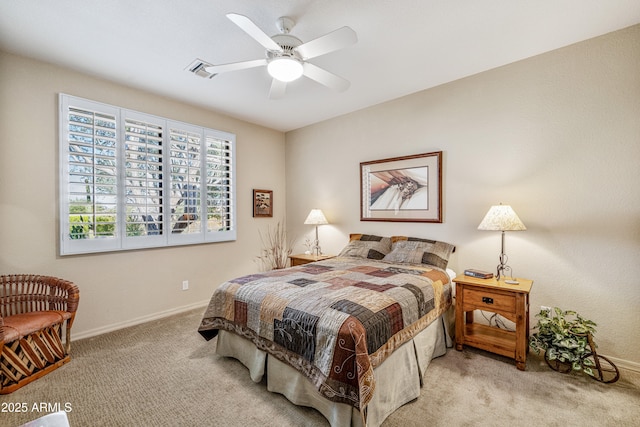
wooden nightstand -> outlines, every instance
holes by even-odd
[[[320,261],[328,259],[335,257],[335,255],[329,255],[323,254],[318,256],[309,254],[298,254],[296,255],[290,255],[289,257],[292,267],[295,266],[307,264],[313,262]]]
[[[462,351],[464,344],[515,359],[517,368],[525,371],[526,363],[526,357],[529,346],[529,294],[534,281],[518,278],[519,285],[505,284],[503,277],[499,282],[495,278],[489,279],[480,279],[462,275],[455,278],[456,288],[456,320],[455,331],[456,349]],[[515,332],[486,325],[473,323],[474,310],[482,310],[496,313],[515,323]]]

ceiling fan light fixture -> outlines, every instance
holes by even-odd
[[[267,69],[269,74],[274,78],[283,82],[290,82],[300,78],[303,74],[303,65],[299,60],[289,57],[279,57],[271,60],[268,64]]]

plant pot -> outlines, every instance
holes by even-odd
[[[552,360],[548,358],[548,352],[545,351],[545,360],[549,367],[554,370],[563,373],[567,373],[571,372],[572,368],[572,363],[566,362],[561,361],[557,359]]]

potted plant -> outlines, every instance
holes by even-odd
[[[588,335],[595,333],[596,323],[580,316],[577,312],[569,310],[564,311],[555,306],[552,310],[543,309],[536,316],[538,320],[535,331],[530,338],[530,347],[538,353],[545,351],[545,359],[551,368],[564,373],[574,370],[583,370],[590,375],[590,360],[583,357],[591,351],[588,340]]]

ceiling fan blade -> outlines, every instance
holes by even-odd
[[[330,88],[341,92],[347,90],[350,85],[349,81],[325,70],[311,63],[305,62],[303,65],[303,74],[307,77]]]
[[[335,51],[356,43],[357,41],[357,36],[354,30],[349,27],[345,26],[325,35],[305,43],[295,48],[294,50],[301,55],[304,60],[309,59]]]
[[[218,74],[226,72],[258,67],[263,66],[267,64],[267,59],[258,59],[256,60],[252,60],[240,62],[209,66],[204,69],[211,74]]]
[[[269,98],[272,99],[279,99],[284,97],[286,90],[287,83],[274,78],[271,85],[269,94]]]
[[[281,47],[265,33],[254,23],[250,19],[243,15],[232,13],[225,15],[239,27],[255,40],[268,50],[280,52],[283,51]]]

